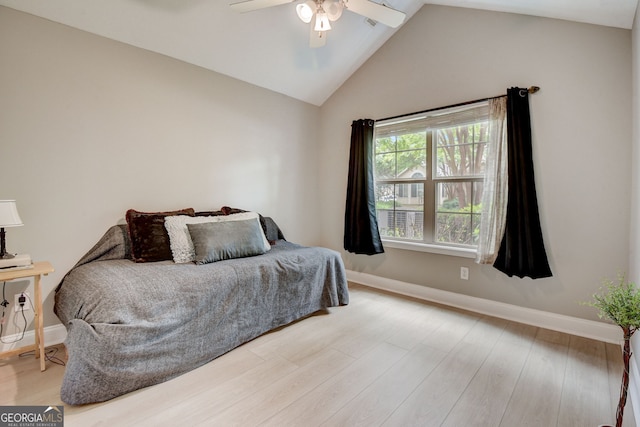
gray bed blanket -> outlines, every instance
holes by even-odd
[[[69,357],[61,389],[61,400],[73,405],[104,401],[137,389],[165,381],[195,368],[268,331],[328,307],[348,304],[348,290],[344,267],[339,253],[325,248],[305,247],[280,239],[265,255],[223,261],[204,265],[178,264],[168,261],[149,263],[134,263],[129,258],[128,238],[124,226],[113,226],[87,255],[64,277],[55,294],[55,312],[67,329],[66,345]]]

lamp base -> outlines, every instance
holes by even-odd
[[[5,253],[0,255],[0,260],[5,259],[12,259],[17,255],[9,253]]]
[[[10,258],[0,258],[0,269],[15,267],[21,267],[31,265],[32,261],[30,255],[26,254],[15,254],[17,255],[9,254],[5,254],[13,256]]]

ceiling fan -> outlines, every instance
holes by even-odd
[[[305,23],[310,23],[310,44],[312,48],[325,46],[326,42],[327,31],[331,29],[331,22],[339,19],[344,9],[349,10],[360,15],[393,28],[397,27],[404,21],[406,14],[382,4],[367,0],[307,0],[296,4],[296,10],[298,17]],[[231,9],[240,13],[248,12],[292,2],[297,0],[246,0],[230,4]]]

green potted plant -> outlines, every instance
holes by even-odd
[[[593,295],[593,301],[585,303],[599,310],[598,317],[609,319],[622,328],[624,341],[623,350],[623,360],[624,366],[618,406],[616,412],[616,427],[622,427],[624,408],[626,404],[629,381],[629,368],[631,356],[631,350],[630,341],[632,336],[640,326],[640,293],[634,284],[626,281],[624,275],[618,275],[618,282],[614,282],[610,280],[605,280],[601,289],[601,293]]]

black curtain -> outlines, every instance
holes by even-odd
[[[546,255],[540,223],[534,176],[528,90],[515,87],[507,90],[508,171],[508,198],[505,231],[494,267],[509,276],[528,277],[534,279],[552,276]]]
[[[344,248],[351,253],[372,255],[384,252],[377,225],[373,168],[373,143],[374,121],[370,119],[362,119],[353,122],[352,127],[345,218],[344,241]]]

